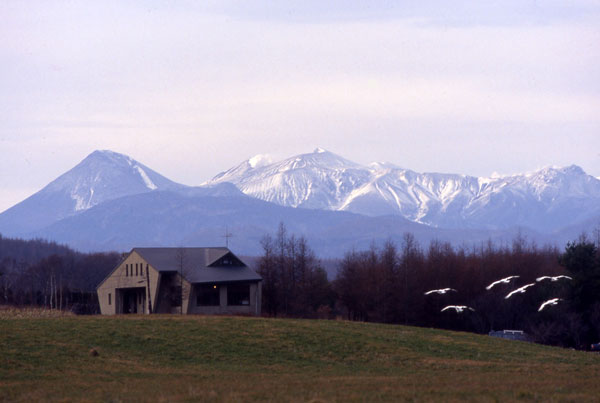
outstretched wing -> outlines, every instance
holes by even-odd
[[[486,287],[486,290],[490,290],[492,288],[497,284],[501,282],[503,280],[500,280],[496,281],[492,283]]]
[[[541,304],[541,305],[538,310],[538,312],[542,311],[547,305],[555,305],[562,299],[558,298],[554,298],[549,300],[548,300]]]

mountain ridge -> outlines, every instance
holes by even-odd
[[[231,182],[247,195],[286,206],[346,211],[372,216],[387,214],[400,215],[412,221],[438,227],[458,228],[462,227],[495,229],[523,225],[544,231],[555,230],[576,220],[583,220],[600,213],[600,181],[574,165],[563,167],[547,167],[529,173],[491,177],[477,177],[458,174],[420,173],[389,163],[372,163],[366,166],[355,163],[323,149],[317,149],[312,153],[302,154],[255,168],[246,161],[216,176],[205,184]],[[571,203],[577,205],[579,210],[562,211]],[[506,214],[507,211],[526,211],[528,214]],[[563,210],[557,209],[556,205],[563,205]]]
[[[518,233],[530,239],[545,239],[529,229],[518,229],[491,231],[474,229],[470,230],[438,229],[410,221],[400,216],[388,216],[370,217],[350,212],[303,209],[281,206],[250,197],[240,192],[234,193],[227,183],[208,189],[201,188],[196,191],[158,191],[126,196],[103,203],[78,214],[65,218],[28,236],[51,239],[67,244],[80,251],[128,250],[136,246],[223,246],[225,229],[234,236],[228,242],[239,254],[261,255],[261,240],[265,235],[276,233],[280,223],[284,223],[288,231],[305,237],[319,257],[340,258],[348,251],[366,249],[373,245],[380,245],[390,240],[400,245],[405,234],[410,232],[421,245],[433,239],[457,246],[464,243],[470,244],[489,239],[500,244],[509,243]]]
[[[523,234],[537,242],[563,243],[572,239],[574,232],[590,230],[600,221],[600,182],[577,166],[549,167],[524,174],[483,178],[458,174],[420,173],[389,163],[358,164],[323,149],[317,149],[313,153],[301,154],[276,162],[263,155],[242,162],[198,187],[182,185],[172,181],[126,155],[105,150],[93,152],[74,167],[22,202],[0,214],[0,231],[3,235],[29,238],[42,237],[88,251],[129,248],[138,245],[213,245],[227,226],[244,236],[238,241],[241,253],[251,254],[260,252],[260,237],[275,231],[280,221],[289,226],[290,231],[305,236],[323,256],[341,256],[350,249],[368,247],[371,242],[383,242],[388,239],[401,243],[404,232],[412,232],[420,242],[436,239],[458,245],[490,240],[505,243],[517,234]],[[251,192],[265,192],[262,199]]]

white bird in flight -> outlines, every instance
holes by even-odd
[[[557,298],[553,298],[542,303],[538,310],[538,312],[542,311],[547,305],[557,305],[559,300],[560,301],[563,299]]]
[[[506,299],[510,298],[513,294],[520,293],[525,293],[527,288],[528,288],[535,285],[535,283],[530,283],[532,284],[528,284],[510,292],[505,298]]]
[[[571,277],[564,275],[560,275],[558,276],[553,276],[555,277],[549,276],[544,276],[537,278],[536,277],[536,282],[540,282],[544,280],[549,279],[553,282],[555,282],[561,279],[565,279],[572,280],[572,277]]]
[[[466,309],[473,311],[476,311],[472,308],[467,306],[454,305],[450,305],[445,307],[440,311],[442,312],[449,309],[456,309],[454,310],[458,313],[461,313]]]
[[[486,287],[486,290],[489,290],[496,285],[500,283],[504,283],[508,284],[511,280],[515,278],[519,278],[519,276],[518,275],[514,275],[496,281],[492,283]]]
[[[451,288],[444,288],[442,289],[436,289],[425,292],[424,295],[427,295],[435,293],[438,294],[445,294],[449,291],[453,291],[455,292],[458,290]]]

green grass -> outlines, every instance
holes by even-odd
[[[594,401],[600,396],[600,355],[503,340],[478,335],[399,326],[338,321],[293,320],[232,317],[131,316],[127,317],[66,317],[51,318],[0,318],[0,401],[84,400],[89,401],[245,401],[260,400],[283,401],[464,401]],[[93,347],[100,353],[94,357],[89,352]]]

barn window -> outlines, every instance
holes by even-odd
[[[129,274],[129,268],[127,263],[125,269],[126,267],[126,278]]]
[[[112,301],[111,300],[112,295],[111,297],[111,293],[108,293],[108,305],[111,305]]]
[[[140,275],[138,273],[138,264],[137,262],[135,266],[136,268],[136,276]]]
[[[220,306],[220,289],[218,285],[210,284],[202,284],[197,287],[197,306]]]
[[[227,297],[228,305],[250,305],[250,284],[231,284],[227,286]]]

